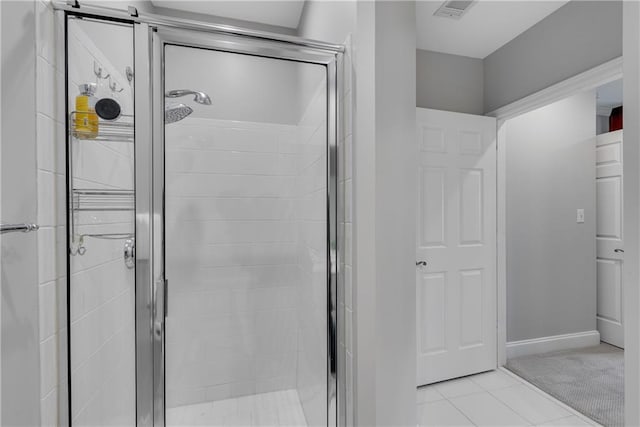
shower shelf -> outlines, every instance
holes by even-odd
[[[135,206],[134,199],[135,194],[133,190],[109,189],[73,189],[72,210],[76,212],[83,211],[133,211]]]
[[[85,132],[74,130],[75,117],[79,113],[76,111],[70,112],[69,123],[69,128],[72,129],[71,135],[75,138],[81,140],[90,140],[116,142],[134,142],[134,121],[132,115],[121,115],[117,120],[111,121],[106,121],[99,118],[98,127],[98,134],[94,135],[88,132]]]

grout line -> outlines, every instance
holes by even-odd
[[[446,396],[445,399],[450,404],[469,421],[470,425],[475,426],[477,426],[478,425],[474,423],[465,412],[460,409],[457,405],[448,398]],[[463,397],[461,396],[456,396],[459,397]],[[478,393],[474,393],[472,394],[476,394]]]
[[[125,294],[130,291],[129,286],[125,287],[118,293],[108,299],[103,301],[95,307],[81,314],[76,318],[72,320],[70,326],[75,328],[76,325],[87,318],[91,315],[94,314],[100,310],[102,310],[110,304],[120,298]],[[129,283],[126,285],[130,285]]]
[[[537,425],[529,419],[515,408],[514,408],[508,403],[504,401],[499,397],[495,395],[492,391],[503,390],[506,388],[519,386],[523,384],[513,384],[511,385],[506,387],[502,387],[497,389],[491,390],[487,390],[489,394],[506,406],[531,425],[533,425],[531,426]],[[546,423],[554,421],[552,420],[546,420],[542,422]],[[566,417],[561,417],[564,418]]]

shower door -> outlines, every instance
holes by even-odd
[[[137,178],[138,191],[146,185],[153,196],[136,202],[149,207],[152,233],[138,242],[138,274],[148,274],[153,285],[150,295],[138,299],[138,331],[153,325],[153,340],[145,346],[138,341],[138,422],[152,410],[154,425],[297,425],[336,425],[336,187],[336,54],[246,37],[216,35],[158,28],[152,33],[140,25],[136,41],[151,34],[151,51],[141,53],[152,58],[149,84],[153,118],[152,137],[136,149],[151,151],[151,162]],[[139,121],[147,103],[136,104]],[[143,314],[146,300],[151,303],[147,319]],[[139,363],[152,355],[153,366]],[[150,394],[155,404],[148,408]],[[137,71],[145,68],[136,61]]]

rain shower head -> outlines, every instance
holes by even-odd
[[[189,95],[195,95],[194,100],[196,102],[203,105],[211,105],[211,99],[206,93],[187,89],[180,89],[176,90],[167,91],[165,95],[168,98],[175,98],[184,96]]]
[[[193,111],[192,108],[184,104],[170,104],[165,106],[165,124],[174,123],[183,119],[190,115]]]

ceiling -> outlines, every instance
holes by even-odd
[[[274,0],[252,1],[198,1],[164,0],[151,0],[154,6],[190,12],[217,16],[221,17],[254,22],[290,28],[297,29],[300,19],[304,4],[304,0]]]
[[[416,5],[417,33],[417,48],[422,49],[476,58],[484,58],[568,2],[567,0],[545,1],[546,0],[512,1],[479,0],[469,8],[466,14],[459,19],[454,19],[432,16],[444,1],[427,0],[429,1],[418,1]]]

